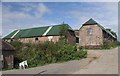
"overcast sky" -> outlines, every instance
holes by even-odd
[[[3,18],[2,25],[2,35],[3,37],[7,35],[16,29],[30,28],[34,27],[38,27],[51,25],[60,24],[64,21],[64,23],[66,23],[70,25],[73,29],[79,29],[83,23],[85,23],[88,19],[92,18],[103,26],[103,27],[112,29],[113,31],[118,32],[118,3],[116,2],[14,2],[3,2],[2,5],[2,20]]]

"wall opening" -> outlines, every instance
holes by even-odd
[[[35,38],[35,41],[38,41],[38,38]]]

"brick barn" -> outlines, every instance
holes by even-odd
[[[82,26],[79,30],[79,46],[81,47],[90,48],[94,48],[92,47],[97,48],[98,48],[102,46],[104,43],[104,42],[108,41],[112,42],[117,40],[117,37],[112,34],[109,30],[107,30],[98,23],[91,18],[92,19],[90,19],[82,25]]]
[[[15,50],[14,47],[9,44],[1,39],[0,39],[1,53],[0,64],[0,68],[13,68],[14,66],[14,55],[13,55]]]
[[[42,43],[46,41],[51,41],[55,42],[59,41],[61,29],[61,27],[67,27],[68,32],[67,35],[67,39],[68,43],[74,44],[75,42],[76,44],[76,39],[75,34],[71,27],[67,24],[61,24],[59,25],[50,26],[40,27],[34,28],[24,29],[16,30],[10,33],[10,34],[3,38],[5,41],[12,41],[17,40],[21,42],[26,43],[30,42],[31,43],[35,43],[39,42]]]

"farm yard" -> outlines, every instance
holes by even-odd
[[[3,71],[8,69],[9,70],[11,69],[10,73],[19,73],[24,74],[29,72],[32,73],[32,74],[39,73],[37,74],[42,73],[39,71],[41,70],[45,71],[43,73],[48,74],[65,74],[69,73],[71,74],[75,73],[86,74],[92,74],[97,73],[95,74],[104,73],[113,73],[111,74],[115,73],[116,74],[117,72],[115,64],[117,60],[117,58],[116,57],[117,51],[116,46],[117,48],[120,44],[117,40],[117,36],[116,33],[115,33],[109,29],[110,30],[107,30],[95,21],[92,19],[90,19],[81,27],[77,35],[78,35],[79,43],[76,43],[76,34],[74,30],[67,24],[63,24],[51,26],[35,28],[26,29],[16,30],[11,33],[2,39],[7,42],[15,48],[14,55],[13,53],[14,59],[14,63],[13,68],[8,68],[10,67],[4,68],[3,67]],[[17,70],[20,69],[24,69],[27,68],[25,73],[25,71]],[[107,62],[111,63],[112,61],[112,64],[107,65],[109,66],[104,66],[109,63]],[[96,67],[98,66],[98,70],[96,73]],[[45,70],[41,67],[45,67],[47,69]],[[115,61],[108,60],[110,59],[108,58],[115,60]],[[101,32],[98,34],[94,33],[96,32]],[[91,49],[94,49],[94,51],[89,50]],[[115,51],[113,51],[113,48],[115,48]],[[11,61],[9,59],[9,57],[7,61]],[[110,67],[112,67],[111,69],[107,69]],[[37,68],[38,71],[34,71]],[[111,55],[110,57],[111,53],[113,53],[112,56]],[[5,64],[8,65],[9,65],[9,63]],[[93,66],[96,66],[94,69]],[[16,69],[16,72],[13,70]],[[4,72],[7,74],[7,71]],[[82,36],[84,33],[84,37]],[[49,70],[49,68],[51,69],[53,70]],[[64,67],[64,68],[62,67],[63,65]],[[113,68],[114,70],[114,71],[112,70]],[[32,70],[33,72],[30,72]],[[96,39],[98,40],[93,40]],[[102,49],[104,50],[99,50]],[[116,59],[112,59],[115,58],[116,58]],[[4,61],[3,64],[5,63]],[[103,66],[105,67],[100,67]],[[40,67],[40,70],[38,70],[39,69]],[[83,69],[86,68],[88,69]],[[41,32],[41,36],[40,34]],[[66,72],[65,70],[66,68]]]
[[[59,64],[60,63],[64,65],[65,63],[67,69],[67,65],[66,64],[70,64],[77,68],[78,68],[77,66],[86,67],[84,66],[90,65],[89,64],[93,66],[91,63],[95,60],[96,62],[96,59],[101,59],[100,61],[102,63],[98,63],[98,66],[104,64],[103,62],[104,58],[102,60],[100,57],[101,57],[101,55],[97,49],[103,49],[103,54],[106,53],[105,49],[110,50],[119,46],[120,44],[117,40],[116,37],[117,37],[115,33],[114,32],[114,36],[112,31],[110,31],[106,30],[104,27],[100,26],[97,22],[92,19],[90,19],[83,25],[79,32],[79,42],[80,43],[76,44],[76,34],[68,24],[64,24],[52,26],[44,27],[34,28],[19,30],[14,31],[7,36],[2,39],[7,42],[15,48],[14,55],[14,64],[13,68],[3,68],[3,70],[11,69],[11,70],[23,68],[27,68],[28,70],[35,67],[41,67],[45,65],[49,65],[48,66],[53,64],[54,67],[54,65],[53,63]],[[100,35],[96,35],[97,34],[92,32],[94,31],[88,30],[88,28],[92,28],[90,29],[94,30],[100,31],[101,34]],[[91,54],[92,51],[91,51],[87,51],[90,49],[96,49],[96,51],[94,51],[92,52],[97,52],[97,54]],[[63,73],[65,72],[67,75],[67,72],[62,69],[63,71],[59,72],[58,70],[56,73]],[[95,36],[96,36],[98,40],[92,40],[92,41],[89,39],[94,39]],[[84,37],[85,36],[87,37],[82,38],[81,32],[82,33],[84,33]],[[109,66],[105,68],[104,67],[99,70],[101,70],[105,69],[109,67]],[[50,70],[53,71],[49,73],[54,73],[54,70]],[[83,70],[79,72],[74,72],[77,73],[81,73]],[[76,67],[75,63],[79,63]],[[107,51],[108,55],[110,52],[111,51]],[[39,34],[41,31],[41,35],[39,37]],[[90,72],[92,73],[96,73],[95,70],[94,72]],[[58,37],[56,41],[56,36]],[[87,30],[85,30],[86,28],[87,26]],[[99,39],[101,40],[99,43]],[[76,70],[80,70],[80,67],[79,69]],[[107,63],[108,62],[104,63],[107,64]],[[61,67],[57,66],[59,67],[58,69]],[[101,71],[101,72],[102,73],[104,72]],[[43,37],[43,42],[42,40]],[[98,72],[99,73],[100,73],[100,71]],[[113,55],[115,55],[114,53]],[[71,71],[70,73],[72,73]],[[90,73],[89,71],[88,73]],[[95,27],[97,28],[94,28]],[[38,32],[39,30],[39,33]],[[57,32],[54,32],[55,31]],[[32,33],[33,32],[35,33]],[[102,36],[104,37],[101,37]],[[109,71],[108,72],[109,74]]]
[[[0,54],[1,52],[0,59],[0,65],[1,71],[4,75],[15,74],[30,74],[34,76],[36,76],[40,74],[118,74],[118,49],[120,46],[120,38],[118,32],[118,18],[116,13],[118,12],[118,6],[117,2],[81,2],[1,2],[2,14],[3,21],[2,24],[3,28],[2,31],[2,35],[0,39],[0,45],[1,49]]]

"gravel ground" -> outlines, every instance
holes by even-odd
[[[88,65],[83,68],[85,69],[81,69],[78,71],[74,73],[77,74],[118,74],[118,48],[114,48],[116,49],[108,50],[89,50],[89,54],[93,56],[95,55],[100,57],[98,58],[93,61]]]

